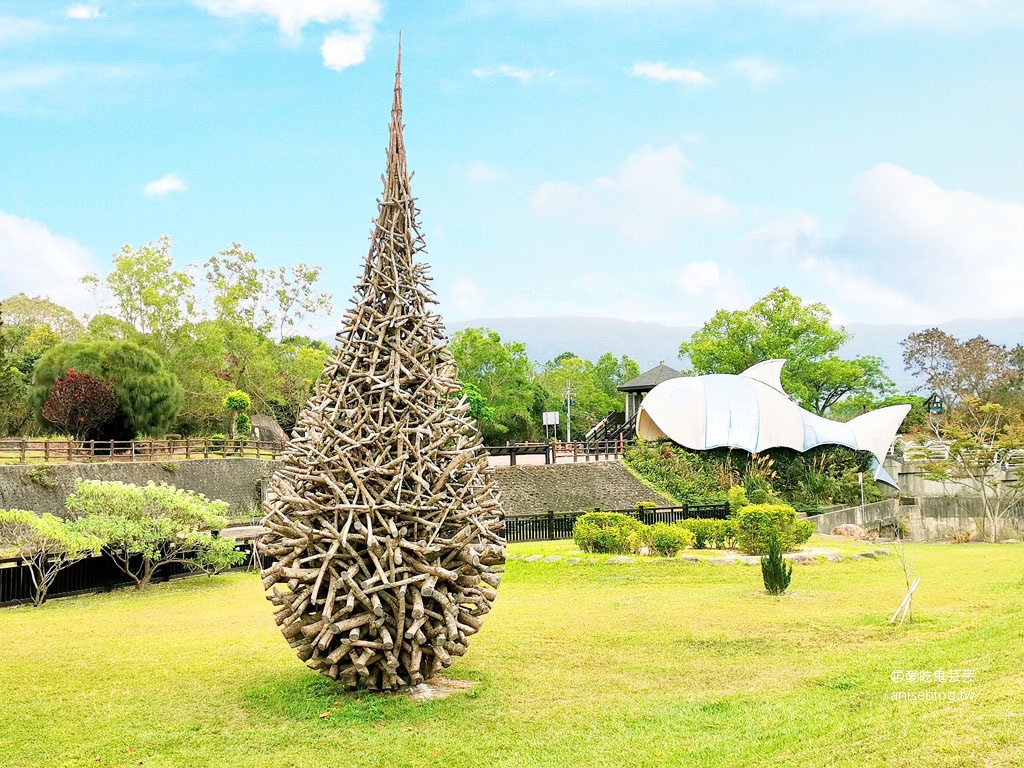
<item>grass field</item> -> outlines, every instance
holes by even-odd
[[[156,585],[144,594],[122,591],[0,611],[0,765],[11,768],[33,766],[467,766],[1020,766],[1024,759],[1024,544],[914,545],[907,548],[922,582],[914,603],[914,623],[897,629],[885,624],[904,592],[903,576],[893,558],[796,565],[790,592],[779,598],[765,596],[757,566],[721,566],[643,559],[632,565],[509,562],[495,608],[463,657],[445,674],[477,682],[472,690],[418,705],[403,697],[343,693],[295,659],[274,625],[256,575],[240,573]],[[892,682],[892,672],[973,670],[974,683]],[[965,691],[974,701],[891,701],[899,691]],[[572,542],[510,546],[511,553],[569,554]]]

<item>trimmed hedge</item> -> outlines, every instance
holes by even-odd
[[[584,551],[594,553],[623,554],[633,552],[642,543],[645,526],[642,522],[634,518],[620,513],[602,512],[594,512],[583,515],[576,520],[573,531],[573,540]]]
[[[772,537],[777,536],[779,545],[784,552],[792,549],[796,542],[796,511],[792,506],[784,504],[753,504],[741,508],[735,515],[737,546],[744,553],[750,555],[763,555],[767,554]]]
[[[816,531],[817,527],[812,521],[804,519],[796,522],[794,528],[794,541],[795,545],[800,545],[806,543],[809,539]]]
[[[694,545],[695,536],[692,532],[683,527],[660,522],[648,527],[646,539],[649,547],[660,555],[667,557],[673,557],[681,550]]]
[[[733,519],[720,520],[712,519],[701,519],[690,518],[677,521],[673,524],[694,533],[694,539],[693,548],[698,549],[717,548],[726,549],[734,542],[736,533],[735,523]]]

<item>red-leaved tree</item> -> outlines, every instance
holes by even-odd
[[[80,373],[72,369],[55,382],[42,409],[42,414],[44,418],[77,440],[100,439],[104,438],[104,427],[111,423],[119,414],[119,408],[115,395],[107,385],[86,373]]]

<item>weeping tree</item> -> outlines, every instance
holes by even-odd
[[[144,486],[116,481],[93,481],[80,479],[66,502],[68,511],[76,517],[75,525],[78,530],[102,542],[105,550],[140,590],[147,588],[158,568],[173,563],[212,573],[229,568],[245,559],[244,553],[236,550],[232,539],[216,537],[213,532],[227,526],[227,502],[209,499],[201,494],[167,485],[150,483]]]
[[[58,345],[42,356],[35,367],[31,386],[28,393],[28,403],[42,429],[67,428],[50,420],[43,411],[58,382],[67,379],[69,371],[87,375],[109,388],[116,400],[118,413],[104,424],[96,439],[130,439],[139,434],[158,435],[165,433],[173,423],[181,404],[182,394],[176,378],[168,371],[155,353],[131,342],[108,340],[75,342]]]
[[[0,510],[0,554],[17,556],[28,569],[33,585],[33,604],[37,606],[45,602],[49,589],[61,571],[81,558],[99,554],[103,543],[99,538],[81,531],[72,523],[50,514],[39,514],[26,510]]]
[[[271,479],[267,499],[266,533],[258,549],[267,560],[262,579],[284,637],[308,666],[349,686],[388,690],[428,679],[466,652],[469,637],[481,628],[481,617],[490,610],[500,578],[493,568],[504,561],[503,517],[493,477],[466,397],[458,397],[457,367],[447,346],[441,317],[429,310],[435,302],[423,264],[413,261],[423,244],[409,182],[402,134],[400,60],[395,85],[385,186],[369,253],[334,354],[298,422],[283,456],[283,467]]]

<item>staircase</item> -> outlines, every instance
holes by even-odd
[[[618,411],[612,411],[585,435],[586,444],[625,441],[631,440],[636,435],[636,416],[626,421],[624,412]]]

